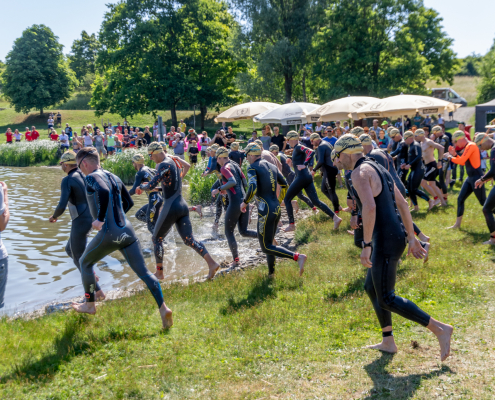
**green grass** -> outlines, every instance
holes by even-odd
[[[468,103],[468,106],[475,106],[477,103],[477,94],[478,96],[477,86],[479,81],[479,77],[461,76],[455,76],[453,85],[451,85],[447,82],[442,82],[438,85],[435,80],[427,82],[426,86],[431,89],[436,88],[450,87],[461,96],[465,98]]]
[[[394,315],[394,334],[400,350],[395,357],[362,348],[380,340],[380,330],[370,303],[362,287],[366,271],[359,263],[359,252],[348,233],[348,214],[339,232],[333,232],[330,221],[320,214],[298,224],[296,236],[301,243],[299,251],[309,255],[305,276],[299,279],[295,262],[278,262],[276,280],[267,280],[267,266],[219,278],[209,283],[170,286],[163,289],[166,302],[174,311],[176,325],[168,332],[161,332],[156,305],[148,292],[100,306],[96,316],[77,315],[72,312],[48,316],[32,321],[0,321],[0,397],[11,399],[56,399],[79,398],[118,399],[330,399],[385,398],[402,399],[457,398],[492,399],[494,390],[493,357],[495,330],[492,316],[495,249],[480,244],[488,235],[481,208],[472,195],[468,200],[462,230],[446,230],[455,220],[455,206],[426,213],[424,201],[414,220],[431,237],[432,249],[428,264],[405,257],[398,272],[397,293],[410,299],[435,317],[455,325],[452,356],[445,364],[440,363],[438,347],[434,336],[421,327]],[[345,201],[345,191],[339,190],[340,200]],[[455,194],[449,201],[455,205]]]

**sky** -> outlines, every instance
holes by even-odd
[[[4,61],[7,54],[11,49],[16,38],[20,37],[23,31],[34,24],[46,24],[59,38],[59,42],[64,45],[64,53],[69,53],[71,45],[75,39],[80,38],[81,31],[86,30],[89,34],[98,32],[102,22],[104,14],[107,10],[106,3],[116,3],[112,0],[0,0],[0,9],[6,18],[2,18],[2,27],[0,35],[0,60]],[[454,39],[453,49],[460,57],[464,57],[472,53],[485,54],[491,46],[495,37],[495,0],[424,0],[425,6],[436,9],[444,19],[443,23],[444,29],[450,37]]]

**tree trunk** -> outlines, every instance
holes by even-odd
[[[171,108],[172,127],[173,125],[176,129],[177,127],[177,118],[176,107],[176,103],[174,102]]]
[[[305,72],[303,72],[302,83],[303,97],[303,101],[306,102],[307,102],[306,88],[305,81]]]
[[[292,90],[293,78],[292,74],[288,73],[285,73],[284,76],[285,99],[285,103],[290,103],[292,100]]]
[[[42,118],[43,114],[43,108],[41,108],[40,111],[40,115]]]
[[[205,127],[205,121],[207,113],[207,107],[202,105],[200,105],[201,119],[201,130],[205,130],[204,125]]]

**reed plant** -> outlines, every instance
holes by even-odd
[[[189,200],[191,204],[207,204],[211,203],[212,199],[211,192],[211,188],[213,184],[217,179],[215,174],[211,174],[204,177],[201,176],[205,169],[207,164],[207,159],[199,161],[195,166],[192,166],[186,178],[189,184]]]
[[[36,140],[38,141],[26,142],[21,142],[17,143],[0,145],[0,165],[21,167],[37,165],[55,165],[59,160],[61,153],[59,143],[47,140]]]
[[[145,148],[138,149],[136,148],[132,148],[107,158],[102,164],[103,168],[116,175],[127,185],[133,184],[136,172],[132,164],[132,157],[136,154],[142,154],[145,160],[145,165],[154,169],[155,165],[154,163],[149,157]]]

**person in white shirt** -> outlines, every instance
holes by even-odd
[[[59,142],[61,143],[61,147],[64,151],[69,149],[69,136],[64,132],[66,131],[62,131],[62,133],[59,137]]]
[[[47,121],[48,127],[48,133],[50,134],[51,131],[54,125],[54,120],[52,116],[51,114]]]
[[[349,131],[350,127],[348,121],[344,121],[343,124],[343,128],[345,132],[343,133],[347,133]]]
[[[441,126],[443,128],[445,128],[445,122],[443,116],[442,118],[442,114],[438,114],[438,119],[437,124]]]
[[[203,131],[201,136],[199,140],[199,142],[201,146],[201,155],[202,159],[206,158],[206,151],[208,147],[211,140],[208,136],[207,132],[205,131]]]
[[[4,307],[4,298],[7,281],[8,273],[8,254],[6,249],[2,241],[1,234],[0,236],[0,309]],[[0,182],[0,232],[3,232],[6,228],[10,217],[8,203],[8,190],[7,186],[4,182]]]
[[[318,121],[319,122],[316,122],[315,132],[320,134],[321,137],[321,133],[319,133],[325,128],[322,126],[322,122]]]

